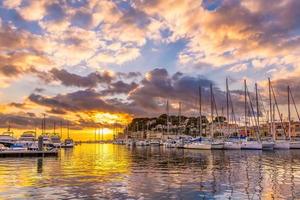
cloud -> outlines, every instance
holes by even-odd
[[[114,78],[109,72],[102,72],[104,73],[95,72],[91,73],[86,76],[81,76],[76,74],[70,73],[67,71],[63,69],[60,70],[55,68],[50,71],[50,72],[52,76],[50,77],[54,80],[59,80],[63,85],[68,86],[86,87],[90,88],[95,87],[100,83],[105,83],[109,84]]]

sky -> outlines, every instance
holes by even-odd
[[[0,0],[0,127],[5,128],[10,124],[12,128],[23,130],[40,126],[42,117],[45,113],[50,126],[55,122],[69,122],[72,129],[83,134],[90,133],[97,127],[104,127],[111,131],[114,125],[120,126],[130,122],[133,117],[156,116],[166,111],[166,100],[170,101],[170,112],[176,115],[179,101],[183,104],[182,112],[187,115],[195,115],[197,107],[198,87],[203,87],[203,98],[204,112],[209,112],[209,87],[212,83],[219,109],[225,105],[225,81],[227,77],[238,114],[242,107],[243,79],[247,80],[249,91],[253,92],[254,84],[257,83],[264,102],[267,95],[267,78],[270,77],[281,108],[285,109],[287,96],[286,89],[287,85],[291,86],[295,100],[300,99],[300,68],[299,64],[300,32],[300,0],[282,0],[274,3],[274,0],[176,0],[110,0]]]

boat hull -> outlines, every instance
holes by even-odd
[[[222,142],[218,143],[212,143],[211,145],[211,149],[216,150],[220,150],[224,149],[224,143]]]
[[[262,143],[258,142],[250,142],[246,141],[248,142],[243,142],[241,145],[241,149],[244,150],[262,150]]]
[[[291,141],[290,144],[290,149],[300,149],[300,141]]]
[[[206,150],[210,150],[212,147],[212,145],[208,143],[198,143],[194,144],[196,143],[190,143],[192,144],[188,144],[184,145],[184,148],[189,149],[197,149]]]
[[[290,149],[290,142],[288,141],[276,141],[274,145],[274,149],[286,149],[284,150]]]
[[[241,148],[241,144],[238,142],[225,142],[224,145],[224,149],[229,150],[240,150]]]
[[[274,148],[274,142],[269,142],[266,141],[262,142],[262,149],[265,150],[273,150]]]

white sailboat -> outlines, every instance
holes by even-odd
[[[290,103],[290,96],[291,98],[296,112],[299,120],[300,120],[299,114],[296,105],[293,95],[289,86],[287,87],[288,93],[288,120],[289,122],[288,133],[290,140],[290,149],[300,149],[300,142],[299,138],[293,138],[292,140],[291,133],[291,120]]]
[[[270,129],[273,136],[274,144],[274,149],[281,149],[285,150],[290,149],[290,141],[285,139],[287,138],[286,137],[284,127],[282,121],[282,117],[280,113],[275,95],[275,94],[272,87],[270,78],[268,78],[269,88],[269,94],[270,112],[270,116],[271,122]],[[274,126],[275,114],[275,106],[276,106],[279,116],[281,124],[281,128],[282,128],[284,134],[284,138],[282,139],[277,139],[277,136],[276,131]],[[273,94],[274,102],[275,103],[273,106],[272,101],[272,96]]]
[[[259,123],[258,125],[259,117],[259,111],[257,111],[257,117],[255,117],[253,106],[248,89],[247,85],[246,80],[244,80],[245,94],[245,132],[247,135],[247,114],[248,116],[247,110],[248,106],[247,95],[249,99],[250,110],[253,116],[255,124],[256,130],[256,138],[248,138],[247,136],[246,140],[242,141],[241,145],[241,149],[244,150],[262,150],[262,143],[260,139],[259,132]],[[256,86],[256,98],[257,96],[257,84]],[[258,99],[257,101],[257,110],[258,108]]]
[[[210,150],[212,146],[211,147],[211,142],[208,140],[204,140],[204,142],[202,138],[198,138],[194,140],[189,143],[185,144],[184,147],[186,149],[193,149],[206,150]]]
[[[227,132],[230,133],[229,124],[229,108],[231,105],[232,112],[234,119],[234,120],[236,124],[234,112],[234,108],[232,102],[229,87],[228,82],[228,78],[226,78],[226,101],[227,107],[226,105],[227,119]],[[224,149],[227,150],[240,150],[241,148],[241,143],[239,135],[238,138],[231,138],[229,137],[228,139],[224,141]],[[229,104],[230,101],[230,106]],[[228,135],[230,136],[230,134]]]

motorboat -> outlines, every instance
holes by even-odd
[[[59,148],[60,148],[62,143],[61,140],[60,136],[56,135],[52,135],[50,138],[51,141],[54,147]]]
[[[9,147],[16,143],[17,139],[12,136],[15,134],[11,131],[6,131],[7,132],[3,132],[1,135],[0,133],[0,144],[3,144],[4,146]]]
[[[64,144],[60,147],[67,148],[73,148],[74,147],[74,143],[73,139],[69,138],[67,138],[66,140],[65,138]]]
[[[52,142],[50,136],[49,138],[49,134],[45,134],[40,136],[44,137],[43,138],[43,146],[48,147],[54,147],[53,143]]]
[[[22,144],[26,146],[26,147],[30,147],[31,146],[35,143],[37,143],[35,135],[36,133],[33,131],[27,131],[23,133],[22,134],[19,138],[17,142],[18,144]]]

